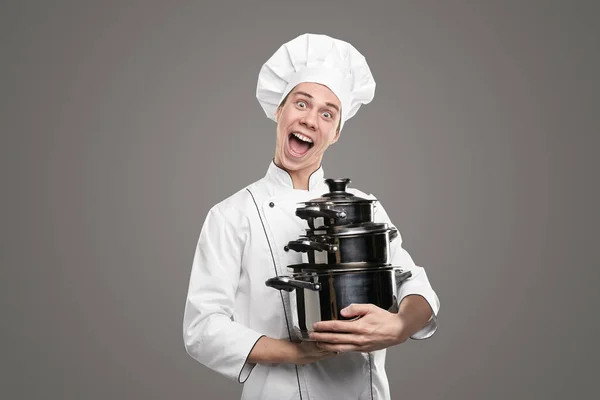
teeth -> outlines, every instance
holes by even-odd
[[[313,142],[310,138],[296,132],[293,132],[292,134],[299,139],[305,142],[309,143],[313,143]]]

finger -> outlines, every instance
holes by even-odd
[[[318,343],[315,341],[311,342],[314,346],[314,348],[309,351],[312,353],[322,355],[329,353],[329,351],[327,350],[325,350],[319,347]]]
[[[344,344],[343,345],[339,344],[322,343],[320,342],[319,341],[318,346],[323,349],[334,353],[341,354],[354,351],[363,351],[363,348],[360,346]]]
[[[326,333],[314,332],[310,334],[310,339],[319,342],[317,343],[339,344],[343,344],[364,345],[366,342],[366,338],[360,335],[350,334]]]
[[[323,332],[337,332],[341,333],[346,332],[355,332],[357,329],[357,320],[350,321],[336,320],[329,320],[327,321],[321,321],[313,324],[313,330]]]
[[[375,305],[371,304],[351,304],[351,305],[341,310],[341,315],[348,318],[353,317],[359,317],[365,315],[374,310]]]

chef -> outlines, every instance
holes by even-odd
[[[288,274],[287,265],[302,263],[301,253],[284,250],[285,245],[305,231],[307,222],[294,215],[298,204],[328,193],[321,162],[326,149],[338,140],[346,121],[354,116],[360,107],[374,99],[375,82],[365,58],[349,43],[323,35],[304,34],[282,45],[260,70],[256,94],[258,100],[268,117],[276,121],[275,155],[263,178],[239,191],[210,209],[202,227],[194,256],[184,314],[183,333],[185,348],[190,356],[220,374],[244,384],[242,399],[324,399],[390,399],[388,379],[384,367],[387,347],[399,344],[409,339],[429,338],[436,330],[439,301],[428,280],[425,270],[417,265],[402,247],[401,235],[391,243],[391,264],[412,271],[412,276],[399,289],[400,308],[396,314],[370,304],[353,304],[341,312],[353,321],[325,321],[315,324],[311,342],[298,342],[293,339],[289,293],[266,287],[265,281],[274,276]],[[377,203],[374,221],[393,225],[381,204]],[[347,190],[361,197],[375,198],[355,189]]]

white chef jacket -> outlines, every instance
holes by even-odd
[[[322,167],[310,175],[308,191],[294,189],[290,175],[271,162],[265,177],[231,196],[213,207],[209,212],[203,225],[194,256],[183,322],[183,334],[186,351],[194,359],[225,376],[244,384],[242,399],[281,400],[294,399],[309,400],[390,399],[389,385],[384,367],[386,349],[369,353],[351,352],[306,365],[278,364],[252,364],[247,361],[248,356],[260,336],[289,340],[292,329],[290,293],[265,286],[265,280],[278,275],[289,275],[288,265],[302,263],[302,252],[284,251],[284,247],[290,240],[296,240],[307,228],[306,222],[294,215],[299,203],[319,197],[328,192]],[[420,294],[430,304],[434,315],[427,325],[414,335],[412,339],[425,339],[436,331],[439,299],[431,287],[424,269],[415,265],[409,254],[401,246],[402,240],[399,234],[391,244],[391,264],[412,271],[412,276],[401,285],[398,295],[399,299],[411,294]],[[374,218],[376,222],[391,223],[381,204],[376,202]],[[350,187],[347,191],[364,198],[375,198]]]

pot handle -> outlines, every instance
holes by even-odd
[[[410,271],[403,271],[399,269],[395,271],[395,275],[398,292],[400,287],[404,281],[412,276],[412,272]]]
[[[328,209],[322,209],[318,207],[307,207],[303,208],[296,209],[296,216],[302,219],[316,218],[321,217],[325,218],[342,219],[346,218],[347,215],[345,211],[339,211]]]
[[[286,247],[297,252],[307,252],[311,250],[331,252],[335,252],[338,250],[338,246],[327,243],[322,243],[309,240],[298,240],[296,241],[290,241]]]
[[[389,235],[390,241],[391,242],[397,238],[399,234],[397,229],[395,228],[391,228],[390,231]]]
[[[265,281],[266,286],[274,288],[280,290],[285,290],[289,292],[295,289],[307,289],[315,291],[319,291],[321,288],[321,284],[299,280],[292,279],[288,276],[281,276],[277,277],[271,278]]]

